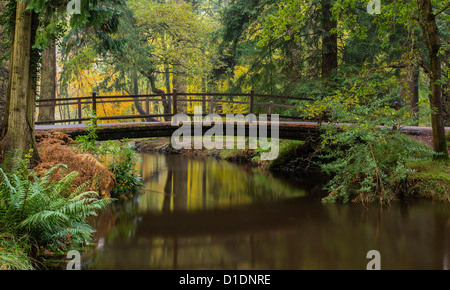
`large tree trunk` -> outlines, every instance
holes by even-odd
[[[153,71],[140,71],[141,74],[147,78],[150,82],[151,87],[153,94],[161,94],[161,98],[164,99],[163,104],[164,114],[171,114],[171,110],[170,99],[165,96],[164,97],[165,91],[161,90],[156,87],[156,83],[155,78]],[[165,117],[165,121],[170,121],[171,117]]]
[[[429,97],[431,110],[432,110],[431,117],[433,140],[434,151],[440,154],[436,155],[436,159],[449,159],[448,149],[447,148],[445,134],[445,130],[442,111],[442,104],[441,100],[442,94],[442,88],[440,82],[442,71],[441,67],[442,63],[440,52],[441,45],[440,40],[440,34],[436,23],[435,16],[432,9],[431,0],[419,0],[422,19],[421,24],[425,40],[427,45],[431,67],[429,69],[428,74],[430,81],[431,93]]]
[[[24,154],[26,154],[33,149],[32,162],[37,161],[39,157],[36,147],[34,128],[35,93],[34,81],[33,77],[35,73],[35,69],[32,65],[32,54],[31,47],[34,40],[37,26],[32,11],[26,9],[28,1],[18,1],[16,8],[16,17],[14,33],[14,40],[11,53],[11,66],[9,87],[8,106],[5,118],[6,123],[3,131],[2,148],[2,158],[15,150],[19,150]]]
[[[165,71],[164,75],[166,91],[169,95],[172,92],[171,87],[170,75],[169,66],[170,65],[166,64],[164,66]],[[172,99],[171,95],[166,96],[162,96],[162,98],[167,101],[163,101],[164,114],[171,114],[172,110]],[[165,117],[165,121],[170,121],[172,117]],[[152,85],[152,89],[154,85],[155,86],[153,81]]]
[[[51,41],[48,48],[43,51],[42,54],[41,77],[40,82],[40,99],[56,99],[56,90],[57,86],[56,77],[56,48],[55,41]],[[39,110],[38,121],[50,121],[55,120],[55,107],[56,101],[50,101],[48,102],[41,102],[40,105],[46,105],[46,107],[40,107]]]

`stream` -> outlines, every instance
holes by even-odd
[[[373,249],[379,252],[381,269],[450,269],[450,204],[425,200],[393,203],[390,207],[371,206],[367,208],[359,204],[322,204],[321,199],[324,195],[321,189],[325,182],[314,176],[294,177],[286,173],[273,173],[246,166],[212,158],[196,158],[179,155],[163,155],[151,153],[141,153],[139,166],[145,186],[132,199],[116,202],[108,209],[100,214],[94,221],[96,246],[82,254],[82,269],[122,270],[147,269],[163,270],[167,269],[190,270],[285,270],[314,269],[339,270],[348,269],[365,270],[370,260],[366,254]]]

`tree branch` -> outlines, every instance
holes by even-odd
[[[437,16],[446,10],[450,8],[450,3],[445,7],[443,8],[439,11],[433,14],[436,16]]]
[[[419,66],[423,68],[425,72],[426,75],[430,77],[433,73],[433,72],[422,60],[420,63],[419,61]]]

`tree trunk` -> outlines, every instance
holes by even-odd
[[[186,93],[187,91],[187,77],[183,67],[181,63],[177,64],[173,64],[173,70],[174,72],[173,74],[172,85],[174,91],[176,89],[178,93]],[[187,102],[182,101],[177,103],[177,112],[180,113],[187,113]],[[187,97],[183,95],[179,98],[187,99]]]
[[[403,103],[409,104],[411,112],[411,116],[415,119],[415,125],[418,125],[418,117],[419,117],[418,113],[419,109],[418,105],[419,99],[418,91],[418,87],[419,71],[417,67],[409,66],[408,65],[405,69],[401,69],[400,83],[401,87],[400,95]]]
[[[171,88],[170,75],[169,66],[170,65],[166,64],[164,66],[165,70],[165,74],[164,72],[165,78],[165,83],[166,91],[169,95],[172,91]],[[172,105],[171,104],[171,96],[167,96],[167,102],[165,102],[163,103],[164,109],[164,113],[170,114]],[[170,121],[170,117],[166,117],[166,121]],[[166,97],[163,97],[163,99],[166,99]]]
[[[133,95],[139,95],[138,77],[137,72],[136,70],[133,70],[132,75],[132,82],[133,82],[132,86],[133,88],[132,89]],[[142,105],[140,101],[139,102],[137,97],[136,96],[134,103],[136,109],[140,115],[145,115],[150,114],[150,112],[146,112],[142,107]],[[147,117],[143,119],[143,120],[147,122],[158,122],[158,120],[156,118],[152,117]]]
[[[163,104],[164,114],[169,114],[171,113],[170,108],[170,99],[167,99],[163,94],[165,94],[166,93],[162,90],[156,88],[155,75],[154,77],[153,71],[140,71],[141,74],[147,78],[150,82],[151,87],[153,94],[162,94],[162,95],[161,98],[164,99]],[[165,117],[166,122],[167,121],[169,120],[170,122],[170,117]]]
[[[173,73],[172,86],[173,90],[177,90],[178,93],[186,93],[187,91],[187,77],[183,63],[184,63],[182,59],[177,59],[173,65]],[[177,105],[177,112],[180,113],[187,113],[187,102],[178,102]],[[183,0],[176,0],[176,4],[180,5],[181,4],[183,3]],[[176,44],[178,47],[183,45],[183,41],[180,41]],[[187,99],[185,95],[180,98]]]
[[[427,45],[431,67],[428,73],[430,80],[431,93],[429,97],[431,110],[432,110],[431,117],[434,151],[439,154],[434,159],[449,159],[448,149],[446,143],[444,121],[443,123],[442,104],[441,100],[442,94],[442,88],[440,82],[442,71],[441,67],[442,63],[440,52],[441,45],[440,40],[440,34],[436,23],[435,16],[432,9],[431,0],[419,0],[422,19],[421,24],[425,40]]]
[[[325,77],[329,76],[330,74],[338,68],[337,47],[337,34],[331,33],[332,29],[335,29],[337,25],[336,21],[331,19],[332,15],[331,10],[331,0],[322,0],[322,27],[324,35],[322,43],[322,76]]]
[[[410,100],[411,114],[413,117],[415,121],[415,125],[418,126],[419,124],[419,79],[420,71],[418,67],[414,67],[412,73],[412,79],[410,85],[410,89],[412,92],[411,98]]]
[[[29,1],[18,1],[16,8],[16,17],[14,35],[14,41],[12,47],[12,52],[10,78],[7,115],[5,115],[6,121],[3,138],[1,144],[3,158],[17,149],[26,155],[31,149],[33,152],[31,161],[33,163],[40,159],[37,151],[34,130],[35,89],[33,85],[35,71],[32,65],[32,53],[31,48],[36,32],[36,27],[31,10],[25,10]]]
[[[40,83],[40,99],[56,99],[56,90],[57,86],[56,77],[56,48],[55,41],[51,41],[49,44],[49,47],[42,52],[41,76]],[[41,102],[40,105],[47,105],[49,106],[39,108],[38,121],[50,121],[55,120],[55,107],[56,101],[50,101],[48,102]]]

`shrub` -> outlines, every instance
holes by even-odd
[[[134,193],[142,184],[142,179],[140,175],[136,169],[136,164],[138,160],[135,152],[130,145],[126,142],[120,146],[115,145],[113,142],[108,142],[106,148],[106,154],[108,154],[110,158],[108,169],[115,175],[116,181],[116,185],[112,192],[112,196],[120,196],[125,194]]]
[[[321,126],[323,130],[321,152],[321,168],[333,177],[326,188],[330,194],[323,200],[328,202],[343,201],[341,202],[357,201],[367,203],[377,200],[383,203],[388,203],[397,197],[400,187],[406,176],[413,171],[404,165],[409,161],[431,158],[433,153],[426,145],[413,140],[400,132],[400,128],[412,121],[406,107],[396,111],[392,106],[396,100],[395,90],[398,80],[394,78],[383,79],[379,76],[367,79],[363,77],[354,81],[350,87],[341,90],[310,107],[309,114],[313,115],[329,112],[330,122]]]

